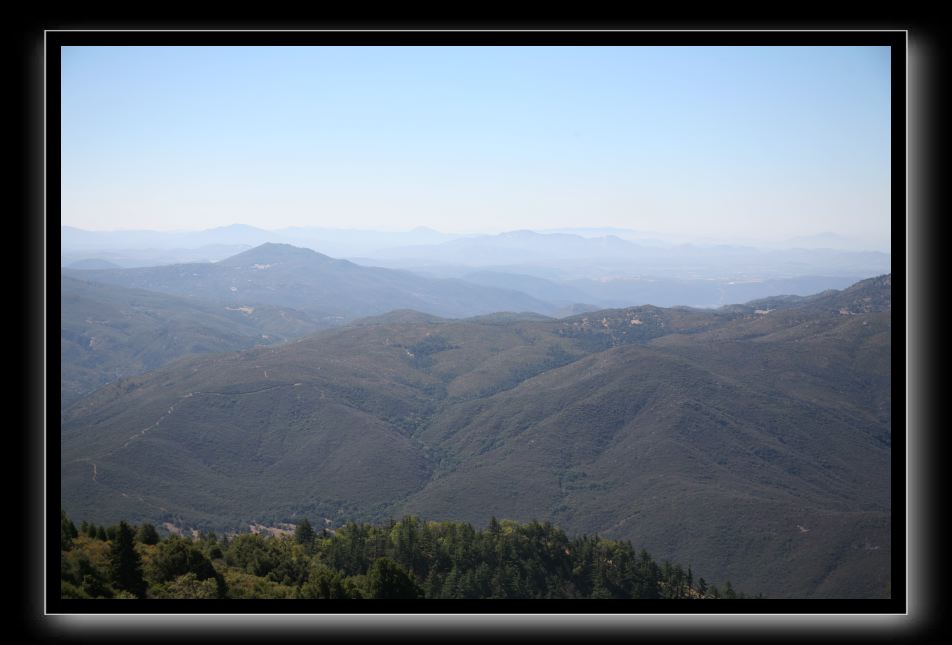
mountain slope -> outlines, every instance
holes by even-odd
[[[104,387],[71,407],[62,427],[63,495],[67,511],[103,522],[119,517],[223,528],[255,520],[277,522],[304,513],[335,525],[348,518],[381,519],[402,513],[483,523],[490,517],[549,520],[572,532],[619,538],[769,596],[882,597],[890,580],[891,304],[889,276],[771,311],[632,308],[595,312],[563,320],[500,315],[452,322],[403,310],[276,347],[184,359],[158,370]]]
[[[397,507],[437,517],[462,516],[474,522],[489,516],[544,517],[576,533],[596,527],[607,537],[628,538],[661,555],[704,565],[705,571],[756,586],[770,596],[809,594],[860,594],[864,588],[882,590],[889,568],[889,422],[847,395],[815,396],[812,368],[801,356],[790,356],[771,380],[758,368],[737,368],[724,359],[740,363],[782,360],[787,353],[765,343],[732,346],[700,363],[654,347],[622,346],[594,354],[563,368],[527,380],[511,390],[445,411],[419,436],[453,455],[461,465]],[[855,564],[864,574],[845,574],[839,569]],[[832,558],[823,549],[846,550]]]
[[[157,368],[176,358],[191,353],[234,351],[260,345],[268,345],[313,333],[322,327],[299,311],[265,306],[214,306],[163,294],[79,280],[61,276],[61,404],[64,408],[85,394],[108,382]]]
[[[81,275],[84,279],[216,302],[238,304],[256,303],[299,309],[325,323],[338,323],[360,317],[384,313],[394,309],[415,309],[440,316],[462,317],[498,311],[530,311],[547,314],[555,310],[554,306],[516,291],[476,285],[459,280],[425,278],[408,272],[361,266],[345,260],[337,260],[313,251],[284,244],[267,243],[216,263],[187,264],[120,270],[86,271]]]

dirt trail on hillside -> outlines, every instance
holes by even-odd
[[[293,387],[293,384],[280,384],[266,387],[246,392],[224,392],[202,391],[189,392],[169,407],[167,411],[158,419],[154,423],[133,435],[120,447],[125,448],[135,439],[145,435],[148,431],[158,427],[165,418],[172,415],[178,405],[183,401],[196,395],[220,396],[224,397],[252,395],[284,387]]]

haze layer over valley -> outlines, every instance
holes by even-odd
[[[780,294],[806,295],[830,288],[843,288],[856,281],[892,270],[889,253],[848,249],[860,243],[842,237],[817,235],[814,240],[793,240],[762,247],[678,241],[684,238],[617,229],[578,229],[554,232],[513,231],[492,235],[451,235],[424,228],[395,232],[296,227],[272,231],[242,225],[192,232],[121,231],[95,232],[63,227],[61,264],[68,269],[127,268],[184,263],[219,261],[263,243],[290,244],[362,266],[401,269],[429,278],[456,279],[479,285],[519,291],[555,307],[532,304],[525,309],[552,315],[560,307],[586,304],[595,307],[639,305],[715,307]],[[454,312],[423,309],[442,316]]]

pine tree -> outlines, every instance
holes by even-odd
[[[730,582],[731,581],[726,581],[723,594],[725,598],[736,598],[736,594]]]
[[[66,515],[65,510],[61,509],[61,550],[66,550],[72,547],[73,539],[78,536],[78,532],[74,524]]]
[[[376,560],[370,568],[367,575],[367,587],[371,598],[390,599],[405,598],[414,599],[423,596],[422,590],[399,565],[390,558],[383,557]]]
[[[155,527],[149,523],[143,523],[139,528],[136,535],[136,539],[139,543],[149,545],[154,545],[158,543],[160,538]]]
[[[141,559],[134,547],[134,535],[132,529],[125,521],[121,521],[115,532],[115,538],[110,551],[110,576],[112,584],[117,589],[127,591],[140,598],[145,595],[146,585],[142,573]]]
[[[297,543],[307,546],[311,546],[316,538],[316,534],[307,518],[304,518],[302,522],[295,527],[294,538]]]
[[[441,592],[438,597],[443,598],[460,598],[461,596],[459,592],[459,572],[455,563],[443,580]]]

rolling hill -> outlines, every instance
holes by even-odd
[[[361,266],[345,260],[334,259],[314,251],[285,244],[267,243],[215,263],[198,263],[116,270],[83,271],[81,277],[86,280],[198,299],[207,302],[240,305],[269,305],[299,309],[323,324],[339,324],[356,318],[381,314],[391,310],[409,308],[445,317],[463,317],[500,311],[532,311],[548,315],[556,310],[555,306],[513,290],[472,284],[461,280],[428,278],[404,271]],[[76,276],[67,270],[65,275]]]
[[[396,311],[278,346],[183,358],[162,368],[102,387],[68,409],[62,428],[62,496],[67,512],[103,523],[122,518],[216,529],[286,521],[302,514],[334,526],[349,519],[379,520],[404,513],[483,524],[493,515],[521,521],[550,520],[571,534],[598,533],[612,539],[627,539],[661,557],[689,564],[704,575],[775,597],[880,597],[888,594],[890,577],[891,279],[885,276],[809,298],[787,298],[719,310],[637,307],[593,312],[559,320],[529,315],[496,315],[453,321],[410,311]]]
[[[111,381],[152,370],[186,354],[230,351],[283,342],[315,332],[322,327],[299,311],[268,306],[217,306],[159,293],[85,281],[61,276],[61,405],[64,409],[78,398]]]

